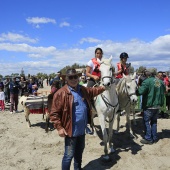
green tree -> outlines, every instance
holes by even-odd
[[[142,74],[142,72],[147,68],[143,66],[141,66],[137,69],[136,70],[137,74]]]
[[[129,71],[130,73],[134,73],[134,67],[132,66],[130,66]]]
[[[71,66],[66,66],[62,69],[60,70],[62,74],[66,74],[66,70],[70,68],[76,68],[74,69],[81,68],[86,68],[86,66],[84,65],[80,65],[76,63],[75,63]]]

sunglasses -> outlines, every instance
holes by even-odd
[[[78,79],[78,76],[76,75],[72,76],[68,76],[69,81],[70,80],[74,79]]]

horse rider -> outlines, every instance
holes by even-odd
[[[100,68],[100,64],[99,64],[98,60],[101,60],[103,56],[103,50],[100,48],[96,48],[95,51],[95,58],[93,58],[87,63],[86,72],[86,76],[90,78],[87,84],[87,87],[93,87],[96,83],[97,82],[100,80],[101,74],[99,68]]]
[[[129,58],[128,54],[126,52],[122,52],[120,55],[120,62],[117,63],[117,70],[116,77],[117,81],[115,82],[119,83],[118,82],[122,77],[123,79],[123,74],[126,75],[130,74],[129,73],[129,69],[131,65],[131,63],[127,63],[127,58]]]
[[[123,78],[123,74],[126,75],[130,74],[129,73],[129,68],[131,65],[131,63],[127,63],[127,58],[129,58],[128,54],[126,52],[122,52],[120,55],[120,62],[117,63],[117,72],[115,73],[116,75],[115,84],[117,85],[120,79]],[[122,116],[125,112],[124,109],[121,113]]]

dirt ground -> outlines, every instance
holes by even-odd
[[[0,169],[3,170],[57,170],[61,169],[61,162],[63,154],[64,144],[64,140],[58,136],[56,130],[52,130],[45,134],[45,122],[42,118],[42,114],[30,114],[30,120],[32,124],[31,128],[28,128],[25,119],[24,113],[20,104],[19,107],[19,113],[11,114],[9,113],[8,106],[5,112],[0,112],[1,117],[0,122]],[[120,127],[120,134],[113,134],[113,139],[114,147],[116,151],[110,156],[111,160],[110,162],[104,163],[101,158],[103,154],[103,147],[101,144],[102,140],[100,127],[98,123],[98,118],[95,118],[95,123],[98,130],[98,136],[86,135],[86,147],[83,156],[83,170],[104,170],[108,169],[113,170],[161,170],[170,170],[170,119],[158,119],[158,132],[159,140],[156,144],[150,145],[142,145],[140,142],[143,136],[143,129],[142,118],[137,115],[136,118],[137,122],[137,126],[132,126],[137,138],[130,138],[127,134],[124,126]],[[125,116],[121,116],[121,125],[124,125]],[[50,88],[46,86],[38,91],[47,90]],[[113,128],[115,131],[116,125],[116,120]]]

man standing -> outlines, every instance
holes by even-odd
[[[156,77],[155,76],[155,70],[153,69],[147,69],[148,77],[145,81],[143,81],[137,92],[138,95],[143,95],[142,102],[142,108],[144,112],[143,118],[145,130],[145,134],[144,139],[141,140],[141,143],[144,144],[151,144],[154,142],[155,144],[158,140],[157,133],[157,118],[159,111],[160,107],[163,106],[164,102],[165,85],[164,85],[163,81],[162,81]]]
[[[71,163],[73,156],[74,158],[74,169],[79,170],[81,169],[82,157],[83,152],[85,145],[85,132],[87,125],[87,123],[90,123],[91,117],[91,99],[104,91],[105,89],[106,88],[102,87],[89,88],[79,85],[79,79],[78,74],[75,69],[68,69],[66,72],[66,78],[67,84],[65,85],[61,88],[54,94],[52,106],[50,114],[50,118],[54,125],[54,126],[57,130],[60,137],[65,137],[65,150],[62,162],[62,170],[69,170],[70,168]]]
[[[12,82],[10,82],[10,99],[11,103],[10,108],[10,112],[11,114],[15,112],[16,114],[18,111],[18,101],[19,89],[21,89],[21,87],[17,81],[16,82],[16,77],[14,77]]]
[[[59,70],[53,80],[50,81],[50,86],[54,83],[52,82],[56,80],[60,81],[61,79],[61,72]]]

